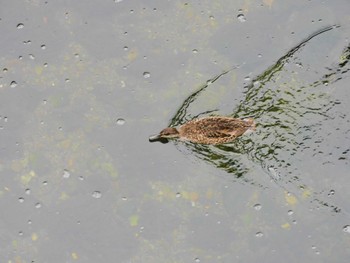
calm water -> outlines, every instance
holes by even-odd
[[[350,96],[348,88],[350,58],[348,1],[272,1],[151,1],[92,1],[8,1],[0,10],[1,49],[0,84],[0,238],[0,262],[259,262],[263,257],[265,262],[347,262],[350,255],[350,178],[349,169],[350,147]],[[211,146],[171,141],[165,144],[148,142],[148,137],[169,125],[173,126],[202,115],[253,116],[257,123],[257,130],[229,144]]]

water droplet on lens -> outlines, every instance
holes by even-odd
[[[33,54],[29,54],[29,58],[33,60],[35,59],[35,56]]]
[[[123,49],[126,51],[128,50],[128,47],[126,46],[125,45]]]
[[[24,235],[23,234],[22,230],[21,232],[20,230],[18,234],[20,235],[18,236],[20,236]]]
[[[116,122],[118,126],[119,125],[121,126],[124,125],[126,121],[124,119],[120,118],[118,118]]]
[[[42,44],[44,45],[41,45],[41,49],[45,50],[46,49],[46,45]]]
[[[295,213],[291,210],[290,210],[286,213],[289,215],[293,215]]]
[[[3,72],[5,73],[9,71],[8,70],[7,68],[3,68]]]
[[[245,14],[239,14],[238,16],[237,14],[237,19],[241,22],[245,22],[246,20],[245,16],[243,15]]]
[[[192,51],[195,55],[196,53],[197,55],[198,51],[197,49],[193,49]]]
[[[17,29],[21,29],[24,28],[24,24],[23,23],[19,23],[17,26]]]
[[[64,170],[63,172],[63,176],[62,174],[63,178],[69,178],[70,176],[70,172],[68,170]]]
[[[17,82],[16,81],[12,81],[10,84],[11,89],[12,88],[15,88],[17,86]]]
[[[21,197],[17,200],[21,203],[25,202],[24,201],[24,198],[22,197]]]
[[[143,75],[144,78],[150,78],[151,74],[148,72],[144,72]]]
[[[197,263],[201,262],[200,261],[200,259],[199,258],[195,258],[194,261]]]
[[[346,233],[349,233],[350,235],[350,225],[347,225],[343,227],[343,231]]]
[[[181,193],[176,193],[176,198],[177,198],[181,197]]]
[[[98,199],[102,197],[102,196],[101,192],[97,191],[95,191],[92,193],[92,197]]]
[[[26,190],[25,188],[25,194],[30,195],[31,191],[28,187]]]
[[[35,204],[35,208],[39,209],[40,207],[41,209],[42,204],[41,206],[41,202],[40,204],[39,202]]]
[[[43,184],[45,186],[49,183],[47,181],[43,181],[42,185]]]
[[[256,235],[256,237],[260,238],[263,237],[263,233],[261,232],[257,232]]]
[[[257,211],[261,210],[262,206],[259,204],[255,204],[254,207],[255,210]]]
[[[122,197],[122,200],[125,201],[127,200],[127,197]]]

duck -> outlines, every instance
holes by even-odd
[[[256,126],[253,118],[244,118],[244,119],[222,116],[210,116],[208,117],[196,118],[185,123],[178,127],[168,127],[162,130],[159,134],[151,136],[149,139],[150,142],[167,139],[178,139],[198,144],[208,144],[215,145],[227,143],[234,141],[238,137],[244,134],[248,131],[254,131]]]

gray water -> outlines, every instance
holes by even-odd
[[[350,152],[350,96],[348,90],[350,49],[349,42],[349,1],[325,1],[194,1],[17,1],[3,2],[0,11],[1,49],[0,90],[0,262],[348,262],[350,254],[349,156]],[[198,115],[254,116],[257,124],[256,131],[225,145],[211,146],[172,141],[165,144],[148,142],[148,137],[169,125],[180,124]]]

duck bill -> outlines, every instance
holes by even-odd
[[[149,141],[152,142],[160,140],[161,138],[159,134],[155,135],[153,135],[149,137]]]
[[[156,141],[164,144],[167,143],[168,143],[168,139],[162,137],[158,134],[159,135],[154,135],[149,137],[149,142],[156,142]]]

